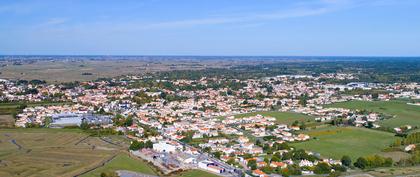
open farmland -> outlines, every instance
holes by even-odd
[[[241,118],[253,116],[260,114],[260,115],[272,117],[276,118],[277,122],[283,124],[291,124],[295,121],[303,121],[305,122],[312,121],[313,123],[314,119],[315,118],[304,114],[289,112],[280,112],[270,111],[266,111],[264,112],[257,112],[247,113],[243,114],[235,115],[235,118]]]
[[[303,132],[308,134],[311,138],[309,141],[291,144],[296,148],[308,150],[320,153],[324,157],[329,157],[337,159],[340,159],[343,155],[347,155],[354,159],[363,156],[375,154],[379,153],[397,139],[392,133],[383,132],[364,128],[348,127],[329,127],[331,128],[326,128],[307,131]]]
[[[2,128],[9,127],[9,128],[14,126],[14,120],[12,116],[10,115],[1,115],[0,113],[0,128]]]
[[[99,139],[92,137],[78,129],[0,129],[0,176],[74,176],[97,166],[110,158],[120,152],[118,146],[104,143],[99,143]]]
[[[97,169],[86,174],[82,175],[82,177],[95,177],[100,176],[101,173],[107,173],[114,172],[118,170],[125,170],[142,173],[145,174],[156,175],[156,174],[150,166],[145,162],[134,159],[125,154],[120,154],[111,160],[110,162],[103,166],[98,168]]]
[[[49,57],[45,56],[35,57],[30,59],[28,58],[20,60],[17,58],[13,60],[0,60],[0,66],[1,70],[0,77],[8,79],[16,79],[31,80],[35,79],[44,80],[51,83],[55,83],[77,81],[90,81],[98,78],[113,77],[130,74],[140,74],[163,71],[180,70],[197,70],[209,68],[227,68],[241,62],[236,60],[219,59],[211,60],[199,60],[187,57],[152,57],[152,58],[144,56],[114,56],[110,57],[104,56],[97,57],[93,56],[84,57],[84,56],[75,57],[69,56],[61,56]],[[258,63],[258,61],[254,61],[251,63]]]
[[[380,125],[388,127],[392,127],[392,128],[401,126],[406,125],[420,126],[420,106],[413,105],[409,105],[406,101],[398,100],[393,101],[352,101],[332,104],[326,106],[331,107],[347,108],[350,109],[365,110],[382,113],[389,115],[395,115],[395,117],[390,119],[384,120],[380,122]]]

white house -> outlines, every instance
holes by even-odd
[[[157,151],[158,152],[175,152],[176,148],[176,146],[169,144],[168,144],[164,142],[161,142],[153,144],[153,150]]]
[[[216,173],[222,173],[226,170],[225,169],[218,166],[216,166],[216,164],[210,161],[202,161],[198,163],[198,167],[202,169]]]

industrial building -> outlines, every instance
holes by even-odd
[[[66,113],[61,113],[59,114],[55,114],[51,115],[52,121],[49,126],[49,127],[56,128],[72,126],[79,126],[83,123],[81,122],[86,122],[91,125],[103,125],[112,124],[112,117],[110,116],[98,115],[90,114],[86,114]]]

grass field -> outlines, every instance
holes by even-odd
[[[275,117],[278,123],[287,124],[292,124],[295,120],[307,122],[308,121],[314,121],[314,117],[302,114],[290,112],[279,112],[271,111],[268,111],[264,112],[255,112],[236,115],[235,118],[242,118],[252,116],[259,114],[264,116]]]
[[[99,168],[84,175],[81,176],[84,177],[98,177],[103,172],[114,172],[118,170],[126,170],[130,171],[143,173],[145,174],[156,175],[156,174],[150,166],[146,163],[145,162],[134,159],[125,154],[121,154],[117,156],[111,161],[104,166]]]
[[[203,171],[199,170],[188,170],[188,171],[180,173],[181,174],[176,175],[176,177],[218,177],[217,175]]]
[[[92,168],[120,152],[119,147],[104,143],[99,139],[95,139],[95,137],[88,137],[88,135],[77,129],[0,129],[0,176],[73,176]]]
[[[100,176],[101,172],[112,172],[118,170],[127,170],[146,174],[157,175],[153,168],[143,161],[132,158],[121,151],[126,151],[127,148],[126,139],[116,136],[107,137],[108,140],[112,141],[118,145],[109,144],[98,137],[91,137],[79,129],[53,129],[40,128],[36,129],[0,129],[0,176],[74,176],[89,170],[95,169],[81,176],[86,177]],[[193,177],[197,176],[204,177],[215,177],[216,175],[206,172],[198,170],[189,170],[172,176],[175,177]],[[105,166],[101,166],[104,162]]]
[[[305,133],[311,136],[311,140],[304,142],[291,144],[296,148],[310,150],[319,153],[324,157],[329,157],[337,159],[341,158],[344,155],[348,155],[354,159],[363,156],[380,153],[384,149],[397,139],[392,133],[383,132],[364,128],[348,127],[329,127],[331,128],[326,128],[307,131]],[[312,138],[316,137],[316,139]]]
[[[333,105],[327,105],[327,107],[336,107],[361,110],[365,109],[369,111],[378,112],[390,115],[395,115],[396,117],[379,122],[383,126],[395,128],[400,126],[407,125],[420,126],[420,106],[408,105],[406,101],[398,100],[394,101],[372,101],[374,102],[366,101],[353,101],[331,104]]]
[[[12,116],[10,115],[0,115],[0,128],[4,128],[9,127],[9,128],[14,126],[14,120]]]
[[[118,170],[125,170],[147,174],[154,175],[158,175],[146,162],[134,159],[125,154],[120,154],[104,166],[97,169],[86,174],[81,176],[82,177],[95,177],[99,176],[103,172],[107,173],[112,172],[114,172]],[[217,177],[217,175],[203,171],[199,170],[189,170],[187,171],[172,175],[169,177]]]

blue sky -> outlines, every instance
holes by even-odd
[[[0,0],[0,54],[30,55],[35,54],[61,55],[65,54],[80,55],[210,55],[274,55],[349,56],[420,56],[420,1],[416,0]]]

